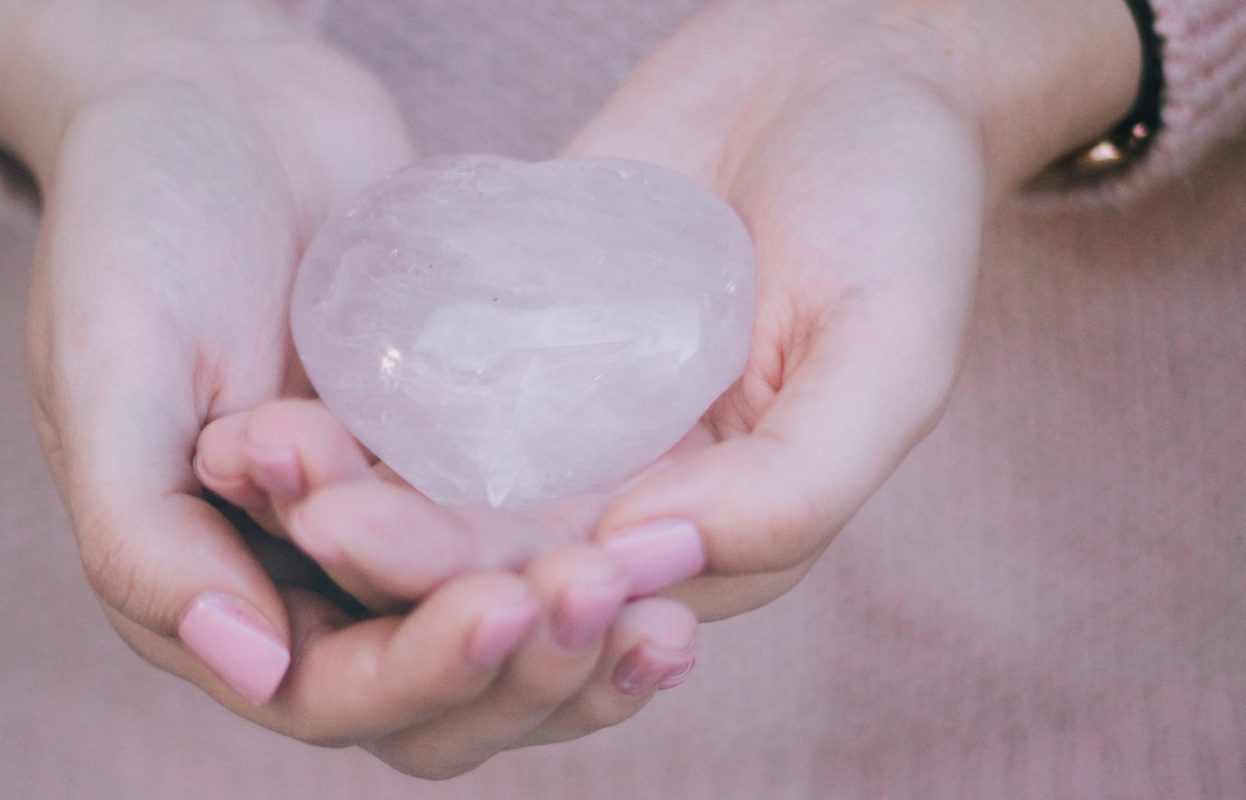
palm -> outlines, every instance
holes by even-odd
[[[759,249],[758,313],[750,362],[740,381],[707,414],[704,425],[716,440],[752,432],[808,360],[828,362],[869,340],[925,335],[934,324],[944,335],[929,341],[933,369],[955,356],[969,298],[981,221],[977,166],[971,145],[912,86],[913,96],[893,96],[888,110],[871,101],[854,108],[832,94],[811,108],[807,98],[794,98],[792,115],[776,128],[751,137],[728,134],[745,153],[721,153],[719,163],[747,163],[747,171],[721,169],[712,180],[749,220]],[[915,143],[911,131],[923,130],[923,140]],[[932,368],[933,392],[942,389]]]
[[[711,576],[682,586],[679,596],[707,617],[726,616],[767,601],[788,588],[808,569],[814,532],[821,549],[936,419],[954,375],[972,291],[983,212],[982,157],[974,128],[917,76],[902,74],[866,45],[884,34],[866,29],[840,32],[853,47],[836,48],[837,25],[820,3],[787,2],[787,16],[799,18],[794,28],[773,25],[775,5],[741,0],[717,4],[692,21],[649,60],[567,150],[569,154],[626,157],[663,164],[712,185],[741,213],[753,235],[759,258],[758,307],[750,359],[742,377],[710,410],[682,449],[684,488],[672,477],[637,501],[626,501],[607,514],[606,527],[654,514],[682,514],[725,530],[741,530],[750,514],[722,497],[756,498],[759,524],[766,501],[783,511],[746,539],[736,536],[714,542]],[[823,41],[807,34],[816,24],[827,32]],[[796,465],[811,478],[791,480]],[[746,582],[726,576],[762,574]],[[817,42],[818,51],[792,54]]]
[[[645,64],[602,114],[571,144],[568,153],[614,154],[665,164],[717,188],[748,221],[760,255],[758,312],[752,358],[742,379],[704,419],[716,439],[752,430],[788,379],[819,341],[841,327],[923,325],[926,312],[959,318],[963,312],[981,223],[980,157],[972,133],[917,80],[884,70],[862,70],[859,63],[821,58],[821,78],[786,68],[787,47],[760,47],[754,28],[717,19],[735,11],[720,8],[694,21]],[[720,59],[705,56],[734,47],[758,62],[724,69]],[[881,298],[899,303],[866,319],[852,320],[854,311]],[[715,93],[690,96],[680,88],[687,84],[716,87]],[[931,262],[946,263],[958,272],[952,286]],[[715,47],[706,47],[703,39],[716,36]],[[726,29],[736,41],[720,39]],[[783,60],[757,52],[785,54]]]
[[[221,120],[222,141],[209,141],[192,166],[203,173],[197,176],[179,176],[187,186],[222,186],[226,198],[204,198],[199,218],[211,226],[196,239],[228,247],[229,253],[204,252],[199,263],[188,268],[220,315],[187,332],[200,350],[220,369],[202,376],[217,401],[207,412],[208,418],[251,406],[300,381],[288,334],[287,313],[289,290],[301,253],[322,218],[364,186],[414,157],[405,133],[385,93],[366,75],[334,52],[315,44],[304,43],[237,54],[230,63],[241,75],[238,92],[249,118]],[[234,151],[252,162],[234,161],[222,175],[211,154]],[[165,228],[187,230],[183,220],[165,220]],[[233,271],[222,276],[220,266],[232,257]],[[222,204],[230,215],[222,220]]]
[[[112,574],[119,546],[157,561],[168,546],[213,551],[226,542],[217,513],[196,496],[188,458],[201,427],[212,418],[277,397],[288,384],[294,361],[286,324],[287,293],[302,249],[321,216],[359,188],[412,157],[405,134],[387,98],[371,79],[319,44],[265,44],[210,58],[192,44],[164,43],[144,55],[178,77],[146,81],[98,98],[66,133],[57,173],[46,190],[46,225],[32,296],[30,321],[31,379],[41,436],[80,537],[87,570],[108,602],[113,621],[134,646],[154,660],[185,658],[173,646],[147,629],[168,630],[171,620],[149,617],[164,598],[132,596],[125,577]],[[111,531],[203,530],[198,541],[126,542]],[[250,557],[229,551],[240,566]]]

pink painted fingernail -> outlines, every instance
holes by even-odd
[[[620,692],[634,696],[644,695],[657,690],[673,688],[685,682],[695,666],[694,645],[678,650],[670,650],[659,647],[649,642],[645,642],[631,650],[620,660],[613,674],[613,683]]]
[[[298,457],[292,450],[265,447],[250,441],[245,445],[245,453],[250,466],[251,478],[272,497],[274,501],[283,505],[292,505],[298,502],[306,495],[308,488]]]
[[[696,575],[705,567],[705,555],[699,532],[693,524],[680,520],[664,520],[638,527],[609,539],[603,546],[623,562],[631,581],[630,593],[632,597],[654,593]]]
[[[672,672],[657,685],[657,690],[662,691],[672,689],[677,687],[685,683],[692,673],[696,663],[695,657],[692,657],[687,660],[682,668]]]
[[[629,582],[626,576],[619,575],[606,583],[592,582],[573,583],[560,594],[552,612],[550,620],[551,637],[563,649],[573,652],[584,651],[600,638],[617,614],[628,592]]]
[[[501,665],[530,629],[535,621],[540,605],[534,598],[519,605],[495,609],[485,613],[478,621],[468,643],[466,655],[470,663],[482,670],[491,670]]]
[[[233,596],[210,592],[198,596],[183,615],[178,630],[179,637],[213,672],[242,696],[257,706],[262,706],[271,699],[283,679],[290,662],[289,649],[266,620],[248,604]]]

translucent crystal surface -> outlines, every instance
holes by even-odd
[[[727,204],[701,185],[663,168],[627,161],[582,158],[531,164],[493,157],[473,156],[424,162],[401,172],[360,196],[353,208],[327,221],[312,243],[301,266],[293,295],[292,320],[297,350],[319,395],[352,433],[400,475],[441,503],[521,507],[588,491],[607,490],[670,449],[741,372],[748,352],[755,296],[754,252],[745,227]]]

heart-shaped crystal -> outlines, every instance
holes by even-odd
[[[305,369],[321,398],[355,436],[402,477],[436,501],[458,505],[527,506],[583,492],[607,490],[660,456],[684,435],[743,369],[749,347],[755,295],[755,257],[747,230],[731,208],[708,189],[672,171],[634,161],[573,159],[536,163],[474,156],[425,162],[399,172],[362,195],[351,209],[328,220],[305,253],[291,304],[294,338]]]

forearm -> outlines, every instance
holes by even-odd
[[[50,167],[60,139],[75,110],[108,88],[134,78],[143,71],[139,54],[144,44],[169,39],[198,39],[207,44],[254,40],[289,35],[288,24],[270,0],[0,0],[0,117],[0,144],[15,153],[41,177]]]

